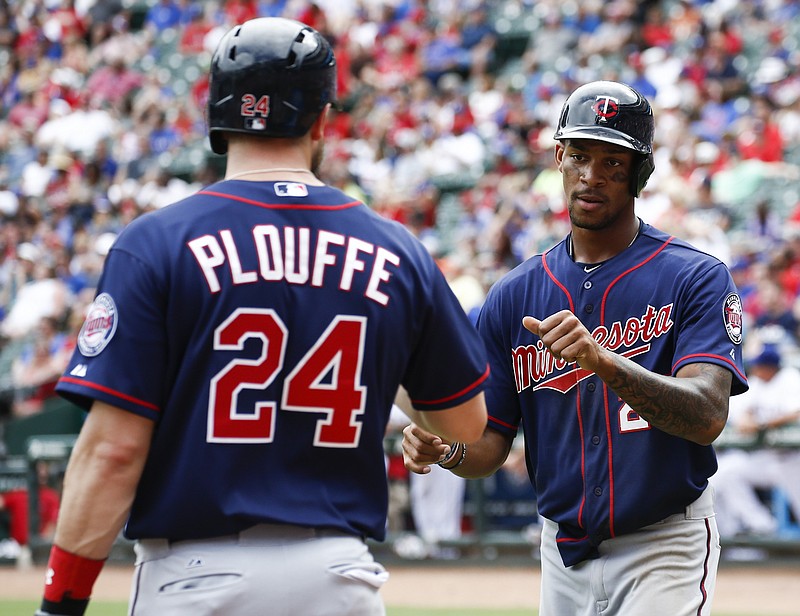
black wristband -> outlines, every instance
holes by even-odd
[[[451,455],[448,456],[447,459],[439,463],[439,465],[446,470],[452,470],[459,466],[464,462],[466,455],[466,443],[455,443],[453,444],[461,447],[460,453],[460,457],[456,464],[449,466],[444,466],[444,463],[450,461],[454,457],[453,453],[457,450],[455,448],[451,451]]]
[[[446,463],[453,459],[457,452],[460,444],[459,442],[454,442],[450,444],[450,451],[443,458],[436,462],[436,464],[443,468]]]
[[[35,616],[83,616],[89,603],[89,599],[77,599],[65,598],[58,602],[54,602],[43,598],[40,609],[35,614]]]

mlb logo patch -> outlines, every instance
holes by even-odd
[[[277,196],[284,197],[308,197],[308,189],[305,184],[292,182],[279,182],[274,184],[274,189]]]
[[[266,119],[257,117],[255,118],[250,118],[245,120],[245,123],[248,129],[253,130],[257,130],[262,131],[266,129]]]

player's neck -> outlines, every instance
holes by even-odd
[[[585,229],[574,227],[568,239],[567,249],[574,262],[587,264],[597,264],[605,262],[620,253],[633,244],[639,233],[642,222],[636,217],[633,224],[622,230],[611,230],[601,231]]]
[[[298,140],[273,139],[269,141],[269,146],[265,148],[264,140],[257,141],[251,140],[238,141],[229,148],[225,179],[239,179],[251,181],[295,181],[315,185],[323,185],[311,169],[311,156]]]
[[[255,181],[294,180],[306,183],[317,184],[321,183],[313,172],[307,169],[300,168],[278,167],[264,168],[246,169],[234,172],[227,172],[225,178],[226,180],[243,179]]]

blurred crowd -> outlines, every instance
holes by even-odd
[[[656,170],[636,206],[640,217],[717,256],[731,268],[744,302],[747,359],[757,357],[766,344],[788,365],[800,365],[800,8],[798,0],[329,0],[0,0],[0,421],[40,413],[68,359],[108,251],[121,229],[136,217],[179,199],[221,178],[225,161],[211,153],[205,137],[204,108],[208,90],[207,69],[217,41],[230,26],[256,16],[289,16],[318,28],[334,43],[339,65],[339,110],[332,114],[321,177],[412,230],[435,255],[467,312],[475,315],[492,283],[523,260],[550,247],[569,231],[561,180],[553,162],[553,133],[564,98],[578,85],[600,78],[631,83],[654,104]],[[391,466],[402,486],[407,487],[402,465]],[[793,401],[799,392],[782,391],[777,398]],[[394,512],[408,512],[408,500]]]
[[[564,98],[580,83],[605,78],[631,83],[652,101],[656,117],[656,170],[637,205],[640,217],[723,259],[734,274],[743,298],[748,356],[765,344],[777,347],[788,363],[800,363],[800,5],[797,0],[513,0],[225,0],[221,2],[180,0],[0,0],[0,418],[37,413],[68,357],[107,252],[120,230],[135,217],[173,202],[220,178],[225,165],[206,145],[204,114],[210,56],[221,35],[234,24],[256,16],[286,15],[314,26],[334,43],[339,65],[339,109],[331,119],[322,178],[408,226],[439,260],[468,313],[478,310],[489,286],[512,267],[562,238],[569,230],[559,175],[554,166],[552,136]]]

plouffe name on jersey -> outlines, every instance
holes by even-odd
[[[212,293],[218,293],[221,287],[220,277],[229,273],[233,285],[251,284],[261,280],[270,282],[285,281],[292,284],[316,287],[330,286],[333,281],[341,291],[350,291],[358,277],[366,278],[364,295],[369,299],[385,306],[390,298],[384,291],[395,269],[401,264],[399,256],[385,248],[355,237],[320,229],[312,241],[312,231],[309,227],[277,226],[269,223],[253,227],[250,239],[253,244],[246,252],[251,254],[254,246],[257,259],[257,268],[249,269],[242,266],[243,247],[238,246],[230,230],[221,230],[216,234],[207,234],[190,240],[188,244]]]

